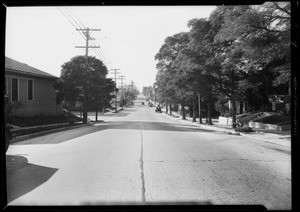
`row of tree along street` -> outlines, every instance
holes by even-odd
[[[119,91],[115,83],[111,78],[107,78],[108,70],[102,61],[92,56],[88,57],[86,62],[86,56],[75,56],[69,61],[63,64],[62,67],[60,79],[55,82],[54,86],[57,91],[57,103],[63,102],[63,107],[70,110],[76,110],[81,109],[84,101],[84,92],[86,96],[86,104],[87,110],[91,110],[96,111],[96,122],[97,120],[97,115],[99,110],[104,110],[106,108],[112,108],[111,104],[113,99],[117,98],[117,94]],[[134,100],[138,92],[136,87],[132,81],[130,85],[124,86],[124,90],[122,93],[122,97],[119,101],[120,106],[132,104],[132,100]],[[87,64],[88,68],[84,68]]]
[[[232,107],[232,127],[236,127],[236,101],[245,101],[251,110],[259,110],[269,108],[269,96],[275,94],[290,94],[291,78],[291,70],[290,66],[291,56],[291,45],[290,20],[291,2],[268,2],[261,5],[225,6],[218,6],[210,15],[208,19],[193,19],[188,22],[189,32],[182,32],[166,38],[155,58],[157,62],[157,73],[154,88],[158,101],[167,105],[171,109],[172,105],[181,105],[183,118],[185,118],[185,105],[192,105],[193,121],[199,116],[198,111],[205,106],[207,111],[208,123],[212,125],[211,116],[214,109],[223,112],[226,108],[223,101],[218,101],[219,105],[215,108],[214,104],[218,98],[224,96],[226,101],[230,100]]]

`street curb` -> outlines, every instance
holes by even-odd
[[[287,147],[291,147],[291,145],[286,142],[288,144],[284,144],[283,142],[278,143],[278,142],[267,139],[259,138],[252,136],[250,136],[246,134],[239,132],[234,131],[236,130],[225,129],[217,126],[211,125],[209,126],[196,124],[192,122],[184,121],[179,118],[175,118],[165,113],[162,113],[166,116],[181,122],[187,123],[192,125],[208,129],[221,131],[227,133],[227,134],[236,135],[244,136],[245,137],[254,139],[267,142],[276,144]]]
[[[79,124],[77,125],[68,127],[64,127],[50,130],[43,131],[26,135],[20,136],[19,136],[15,138],[10,141],[10,144],[20,141],[25,140],[27,139],[41,136],[53,133],[63,131],[74,129],[87,126],[93,124]]]

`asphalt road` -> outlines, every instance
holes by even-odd
[[[236,135],[229,135],[219,131],[206,130],[192,125],[185,125],[163,114],[155,113],[153,107],[143,106],[135,106],[126,109],[114,115],[100,117],[104,122],[85,127],[47,135],[18,142],[11,145],[6,155],[7,165],[7,188],[9,205],[92,205],[137,202],[141,203],[180,202],[193,202],[217,205],[230,204],[239,205],[250,204],[263,205],[269,209],[291,209],[291,157],[289,148],[282,146]]]

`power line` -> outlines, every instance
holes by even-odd
[[[108,63],[107,66],[110,62],[110,59],[109,58],[103,49],[102,49],[100,44],[102,43],[99,44],[97,40],[96,41],[95,40],[96,44],[100,46],[100,48],[96,50],[101,52],[98,53],[101,54]],[[87,12],[84,7],[79,11],[80,10],[76,10],[80,13],[81,12],[83,12],[85,18],[86,17],[90,17],[89,20],[91,20],[92,24],[96,25],[95,24],[95,20],[94,22],[95,19],[91,17],[90,13],[91,14],[92,13]],[[77,9],[79,8],[74,8],[74,10]]]
[[[76,30],[77,26],[75,26],[75,25],[65,14],[62,9],[64,8],[60,9],[58,6],[57,8],[64,16],[74,27]],[[85,39],[85,38],[82,33],[79,32],[80,35]]]
[[[80,27],[80,25],[75,19],[70,11],[67,7],[64,7],[62,8],[67,15],[68,13],[68,15],[77,26],[78,27]]]
[[[155,43],[160,43],[163,41],[153,40],[128,40],[122,39],[108,38],[104,38],[106,39],[101,39],[103,40],[108,39],[106,40],[117,41],[124,42],[122,41],[129,42],[147,42],[152,43],[150,42]]]
[[[104,57],[109,61],[107,56],[101,47],[100,48],[100,49],[103,53]],[[97,40],[95,40],[96,44],[100,46],[99,44]]]
[[[57,8],[64,16],[72,25],[76,28],[76,27],[70,20],[62,11],[58,6]]]
[[[96,48],[97,53],[102,56],[100,57],[104,59],[102,60],[106,63],[109,63],[109,61],[105,55],[103,50],[102,50],[100,45],[99,44],[95,39],[94,41],[95,45],[97,45],[101,48],[97,49]]]
[[[84,27],[82,28],[86,28],[85,24],[82,22],[75,12],[70,6],[69,9],[72,13],[73,12],[74,15],[82,26]]]
[[[67,19],[74,27],[75,29],[80,28],[80,29],[84,29],[86,28],[84,23],[77,14],[71,7],[61,8],[57,7],[59,10]],[[91,42],[94,42],[94,44],[99,46],[99,48],[97,48],[95,52],[104,63],[107,66],[109,66],[110,61],[104,51],[100,46],[98,42],[94,39],[90,37]],[[80,32],[81,31],[78,31],[81,36],[85,39],[86,39],[86,35],[84,31]]]
[[[101,59],[102,59],[105,64],[108,65],[109,61],[108,63],[109,60],[105,53],[99,44],[96,40],[91,41],[96,43],[94,44],[100,46],[99,50],[97,47],[96,52],[100,58]],[[84,23],[81,20],[74,10],[71,7],[70,10],[72,10],[74,16],[75,16],[79,23],[80,22],[84,27],[85,28],[86,28]]]

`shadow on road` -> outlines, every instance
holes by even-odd
[[[158,122],[124,121],[119,122],[117,121],[110,121],[108,122],[104,122],[90,126],[82,128],[64,131],[58,133],[52,134],[51,138],[46,138],[42,136],[31,139],[26,140],[15,143],[12,145],[25,145],[30,144],[28,145],[41,144],[56,144],[64,142],[89,134],[105,130],[113,129],[136,130],[143,130],[162,131],[166,131],[189,132],[215,132],[217,131],[202,129],[196,126],[172,123]]]
[[[47,181],[55,174],[58,169],[41,166],[28,163],[28,161],[26,157],[15,155],[6,155],[6,167],[7,189],[7,201],[8,203],[25,194],[33,190],[42,184]]]
[[[140,202],[136,202],[130,201],[126,202],[118,201],[110,201],[112,202],[105,201],[101,201],[93,202],[85,201],[80,204],[82,205],[89,205],[108,206],[115,206],[120,209],[120,206],[129,206],[138,207],[135,209],[141,209],[145,207],[143,206],[151,206],[153,210],[151,211],[155,211],[154,209],[158,210],[159,209],[168,209],[167,207],[173,206],[177,207],[188,206],[195,206],[208,205],[212,205],[214,204],[210,201],[156,201]]]
[[[104,125],[99,125],[99,130],[116,129],[120,129],[139,130],[143,130],[164,131],[171,131],[190,132],[213,132],[213,130],[210,130],[202,129],[198,127],[194,127],[190,125],[178,124],[162,122],[141,122],[135,121],[123,121],[119,122],[108,122],[108,124]]]

